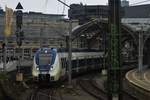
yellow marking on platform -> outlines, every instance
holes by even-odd
[[[150,85],[150,79],[149,78],[150,78],[149,74],[150,76],[150,70],[149,70],[144,73],[144,78]],[[148,79],[148,75],[149,77]]]
[[[129,71],[126,75],[126,79],[131,83],[141,88],[142,88],[147,91],[150,91],[150,84],[144,80],[142,80],[138,79],[135,73],[138,71],[136,70],[133,70]],[[144,78],[143,77],[143,79],[144,79]]]

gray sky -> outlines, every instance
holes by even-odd
[[[21,2],[24,8],[24,11],[33,11],[46,13],[57,14],[62,14],[63,10],[63,5],[56,0],[0,0],[0,5],[3,9],[5,6],[6,5],[11,8],[15,9],[16,6],[18,2]],[[108,2],[108,0],[61,0],[63,1],[67,1],[65,2],[69,5],[73,3],[78,3],[82,2],[83,4],[92,5],[106,5]],[[130,4],[137,2],[144,1],[146,0],[129,0],[130,2]],[[66,6],[65,9],[65,13],[63,14],[67,14],[67,12],[68,8]],[[150,3],[150,2],[146,2],[146,3]]]

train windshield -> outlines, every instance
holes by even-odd
[[[39,65],[47,65],[51,64],[52,60],[52,55],[50,54],[40,53],[39,56]]]

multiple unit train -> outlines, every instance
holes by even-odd
[[[40,48],[35,54],[33,62],[32,73],[33,78],[37,80],[45,80],[45,79],[49,81],[57,81],[62,79],[68,75],[68,53],[65,49],[47,48]],[[77,73],[76,74],[90,70],[101,69],[102,65],[104,52],[101,52],[97,50],[89,50],[82,49],[82,50],[77,49],[73,49],[72,52],[72,72],[73,74]]]

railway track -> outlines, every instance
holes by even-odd
[[[137,98],[126,91],[122,91],[123,95],[123,100],[140,100],[138,99]]]
[[[1,83],[0,81],[0,93],[3,93],[0,95],[2,95],[4,100],[15,100],[7,94],[2,84]]]
[[[26,81],[27,84],[29,88],[32,91],[31,94],[27,95],[30,97],[26,100],[66,100],[63,98],[63,94],[57,87],[56,89],[57,85],[55,88],[51,87],[45,88],[41,88],[37,86],[37,88],[33,88],[35,87],[35,84],[31,82],[33,81],[29,79],[30,80]],[[82,89],[94,97],[99,100],[107,100],[107,92],[100,88],[99,87],[95,80],[92,78],[96,76],[94,75],[93,74],[91,78],[91,73],[89,76],[88,74],[85,81],[84,77],[85,78],[84,76],[83,79],[80,77],[77,78],[77,83],[79,84]],[[124,94],[128,95],[130,97],[128,98],[132,98],[133,97],[133,99],[123,99],[124,100],[137,100],[139,99],[135,99],[135,98],[129,94],[124,92]],[[30,76],[30,74],[26,74],[25,76]]]
[[[34,88],[28,100],[63,100],[62,94],[61,91],[60,91],[56,88],[51,88],[53,87],[49,88],[39,88],[39,87],[35,89]]]
[[[107,100],[107,96],[106,92],[101,89],[95,84],[94,80],[89,79],[85,80],[84,79],[80,79],[79,81],[78,79],[78,83],[82,89],[88,93],[92,96],[99,100]]]
[[[92,79],[94,78],[90,78],[88,79],[81,79],[77,80],[78,83],[81,88],[86,92],[95,98],[99,100],[107,100],[108,98],[107,91],[103,88],[101,87],[97,84],[96,80]],[[123,89],[121,92],[122,92],[122,96],[123,100],[140,100],[136,98],[137,97],[129,93]]]

